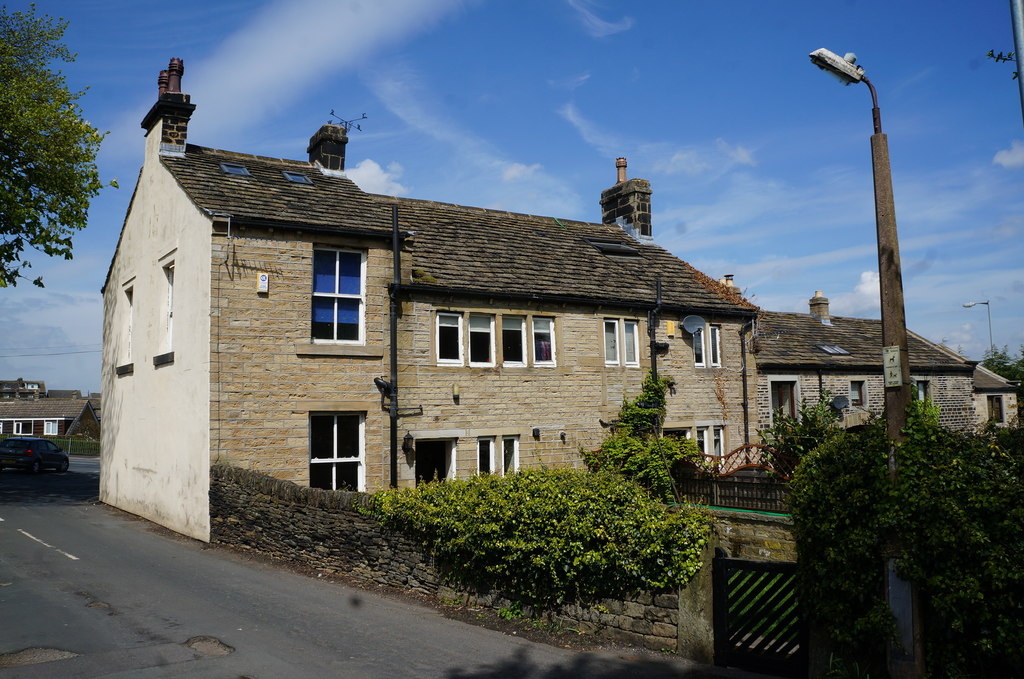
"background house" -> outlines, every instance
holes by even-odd
[[[742,333],[757,311],[729,285],[712,280],[653,243],[648,182],[627,178],[625,160],[618,161],[616,183],[601,195],[601,224],[366,194],[344,176],[347,131],[327,124],[312,135],[304,161],[264,158],[187,144],[188,122],[195,105],[180,90],[180,63],[171,62],[156,103],[142,122],[146,132],[145,160],[104,287],[104,428],[100,499],[203,540],[209,537],[208,489],[210,460],[225,461],[310,486],[366,490],[479,473],[506,473],[526,466],[580,464],[579,449],[597,447],[624,399],[635,396],[652,364],[674,380],[665,426],[720,454],[748,437]]]
[[[849,403],[843,410],[845,426],[862,425],[870,414],[880,415],[885,407],[881,354],[882,332],[880,320],[830,316],[828,299],[818,290],[809,301],[810,313],[762,312],[752,342],[758,374],[756,395],[759,427],[769,426],[776,410],[792,415],[797,413],[802,402],[816,402],[822,394],[846,397]],[[970,428],[977,423],[973,390],[976,363],[908,331],[908,348],[913,388],[917,398],[929,399],[939,407],[941,424],[954,428]]]
[[[990,423],[1002,426],[1006,426],[1015,421],[1018,416],[1018,383],[1000,376],[981,365],[977,365],[974,372],[974,386],[975,408],[977,415],[977,425],[984,425]]]
[[[48,436],[83,435],[94,439],[100,435],[99,423],[89,400],[75,399],[43,398],[41,399],[15,399],[0,401],[0,435],[5,436],[23,435],[28,436]]]
[[[36,380],[26,380],[22,378],[18,378],[15,380],[8,380],[0,381],[0,399],[32,399],[44,397],[47,392],[45,382]]]

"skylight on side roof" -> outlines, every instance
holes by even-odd
[[[610,256],[629,257],[640,257],[640,251],[636,248],[617,241],[588,237],[584,237],[583,240],[603,253]]]
[[[830,355],[849,355],[850,352],[835,344],[819,343],[816,346]]]
[[[282,171],[283,176],[289,181],[294,183],[310,185],[314,182],[306,175],[298,172]]]
[[[223,173],[240,176],[250,176],[248,169],[243,165],[232,163],[221,162],[219,166]]]

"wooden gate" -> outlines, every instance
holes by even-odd
[[[731,666],[789,677],[807,677],[807,628],[802,616],[796,592],[796,563],[759,561],[731,558],[719,547],[713,563],[715,665]]]

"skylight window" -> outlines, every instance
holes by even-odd
[[[595,238],[585,237],[583,240],[603,253],[610,256],[627,257],[639,257],[640,253],[638,249],[627,244],[612,240],[606,240]]]
[[[220,163],[220,167],[223,173],[240,176],[250,176],[248,169],[243,165],[231,163]]]
[[[816,346],[825,352],[831,355],[849,355],[850,352],[835,344],[818,343]]]
[[[304,174],[296,172],[284,171],[282,173],[287,180],[294,183],[311,185],[312,183],[311,179]]]

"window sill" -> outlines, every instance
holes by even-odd
[[[118,376],[132,375],[134,371],[134,363],[129,363],[115,367],[115,374]]]
[[[164,365],[173,364],[174,360],[174,352],[173,351],[158,355],[153,357],[153,363],[154,367],[158,367]]]
[[[351,345],[339,344],[319,344],[308,342],[295,342],[295,353],[299,356],[340,357],[371,358],[383,358],[384,350],[382,346]]]

